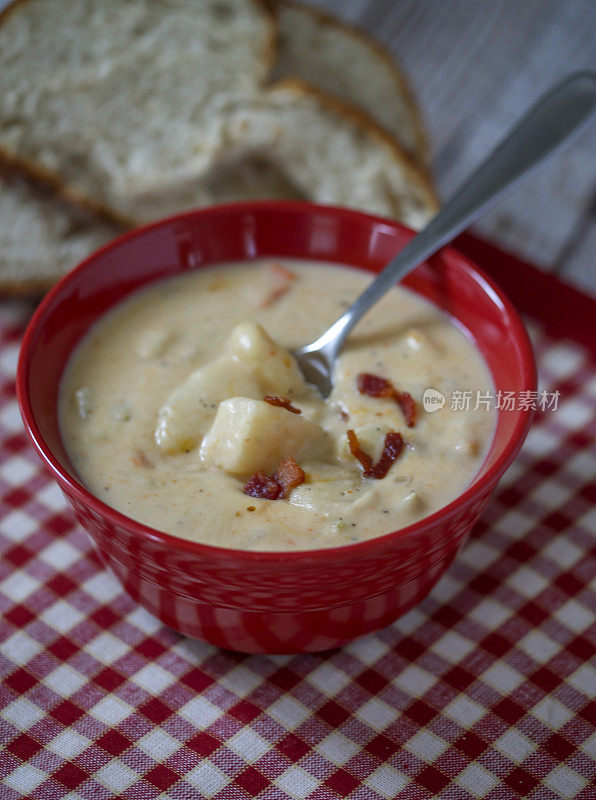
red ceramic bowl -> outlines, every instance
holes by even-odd
[[[413,234],[397,223],[347,210],[296,203],[267,202],[230,205],[190,212],[134,231],[103,247],[70,273],[45,297],[28,327],[22,348],[17,381],[20,408],[29,436],[107,565],[115,572],[130,595],[168,625],[184,633],[222,647],[249,652],[295,652],[328,649],[394,621],[427,594],[454,557],[522,443],[531,421],[531,412],[523,410],[499,411],[495,436],[483,466],[467,490],[446,507],[409,527],[363,542],[332,549],[300,552],[251,552],[219,548],[182,540],[135,522],[94,497],[78,479],[66,455],[58,427],[57,401],[60,379],[72,350],[91,325],[108,309],[137,288],[164,277],[228,260],[275,256],[339,262],[378,272],[403,246]],[[537,389],[532,350],[520,318],[502,292],[468,260],[448,248],[412,273],[403,283],[440,306],[468,332],[489,365],[497,390],[520,392]]]

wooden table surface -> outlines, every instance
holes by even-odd
[[[431,139],[434,172],[441,197],[446,198],[542,91],[571,72],[583,69],[596,70],[596,0],[320,0],[315,4],[365,28],[386,45],[402,64],[418,97]],[[575,144],[486,217],[475,229],[487,238],[596,294],[596,122]]]

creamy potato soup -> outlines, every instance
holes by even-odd
[[[126,299],[95,324],[72,355],[61,384],[59,414],[62,435],[70,460],[84,484],[107,504],[141,522],[180,537],[224,547],[266,550],[284,550],[332,547],[379,536],[419,520],[450,502],[469,484],[482,463],[493,434],[496,414],[483,406],[455,411],[449,399],[454,392],[492,392],[491,376],[475,347],[445,315],[415,294],[403,288],[392,289],[355,328],[337,364],[334,390],[327,400],[305,382],[289,350],[316,339],[370,283],[370,274],[356,269],[316,263],[259,261],[221,265],[158,282]],[[429,388],[447,398],[425,410],[422,395]]]

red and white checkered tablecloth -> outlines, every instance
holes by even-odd
[[[101,566],[84,531],[75,524],[58,489],[40,465],[23,433],[15,396],[14,377],[20,338],[29,310],[26,306],[0,305],[0,591],[1,630],[0,771],[1,798],[175,798],[355,800],[448,798],[504,800],[521,796],[539,800],[596,798],[596,669],[596,527],[595,496],[596,375],[588,351],[574,341],[548,338],[538,326],[533,331],[543,389],[561,391],[558,411],[540,417],[472,537],[430,596],[394,625],[331,653],[301,656],[250,656],[225,652],[174,633],[136,605]]]

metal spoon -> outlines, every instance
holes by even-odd
[[[293,352],[306,380],[319,389],[325,398],[332,390],[334,364],[350,331],[365,313],[400,279],[450,241],[535,171],[542,164],[565,147],[584,129],[596,110],[596,74],[584,72],[575,74],[543,95],[511,132],[493,151],[427,225],[383,270],[365,291],[325,333],[312,343]]]

